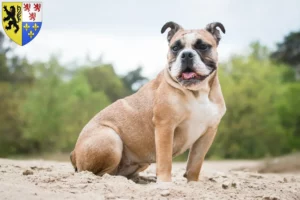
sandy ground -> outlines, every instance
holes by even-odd
[[[0,159],[0,199],[88,199],[211,199],[215,200],[224,199],[237,199],[248,200],[246,199],[285,200],[300,199],[300,173],[270,174],[261,174],[245,170],[245,169],[254,168],[260,163],[252,161],[206,161],[203,167],[199,182],[186,183],[186,180],[182,177],[185,167],[185,163],[173,163],[173,183],[168,185],[163,185],[156,183],[147,183],[141,179],[139,184],[120,176],[113,176],[105,175],[101,177],[96,176],[88,172],[74,173],[71,165],[67,162],[61,162],[37,160],[29,161]],[[143,173],[144,176],[155,176],[155,166],[153,165],[148,170]],[[238,168],[244,171],[234,170]]]

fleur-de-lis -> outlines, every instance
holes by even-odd
[[[30,38],[31,38],[35,35],[31,30],[28,34]]]
[[[35,23],[33,27],[32,27],[35,31],[40,27]]]
[[[26,23],[24,27],[24,28],[26,31],[31,27]]]

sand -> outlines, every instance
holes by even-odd
[[[187,183],[183,176],[185,168],[185,163],[174,163],[172,172],[173,176],[173,183],[169,184],[161,184],[145,181],[141,179],[136,183],[123,177],[106,175],[102,177],[96,176],[89,172],[74,173],[74,172],[69,162],[61,162],[37,160],[16,160],[0,159],[0,199],[89,199],[204,199],[208,200],[231,199],[240,199],[244,200],[253,199],[276,200],[300,200],[300,173],[295,172],[291,173],[277,174],[260,174],[254,171],[247,171],[247,169],[253,169],[260,163],[256,161],[206,161],[203,167],[200,177],[200,181]],[[155,164],[141,174],[150,178],[155,175]]]

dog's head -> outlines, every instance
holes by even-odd
[[[181,85],[186,88],[192,90],[198,90],[202,82],[210,77],[217,68],[218,56],[217,51],[217,47],[221,38],[220,31],[216,28],[220,28],[223,33],[225,33],[225,28],[221,23],[217,22],[208,24],[205,29],[193,30],[185,30],[179,25],[174,22],[168,22],[161,28],[161,33],[165,33],[166,29],[170,28],[167,38],[169,43],[168,62],[168,70],[173,79],[177,81]]]

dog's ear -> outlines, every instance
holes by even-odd
[[[170,42],[172,38],[178,30],[183,29],[181,26],[174,22],[170,21],[171,22],[167,22],[162,28],[161,31],[162,35],[166,30],[166,29],[171,28],[171,29],[168,33],[167,39],[169,43]]]
[[[220,32],[217,28],[217,27],[220,28],[223,33],[225,33],[225,29],[222,23],[218,22],[215,22],[211,23],[206,26],[206,30],[211,33],[214,37],[217,43],[218,46],[220,39],[221,41],[221,36]]]

